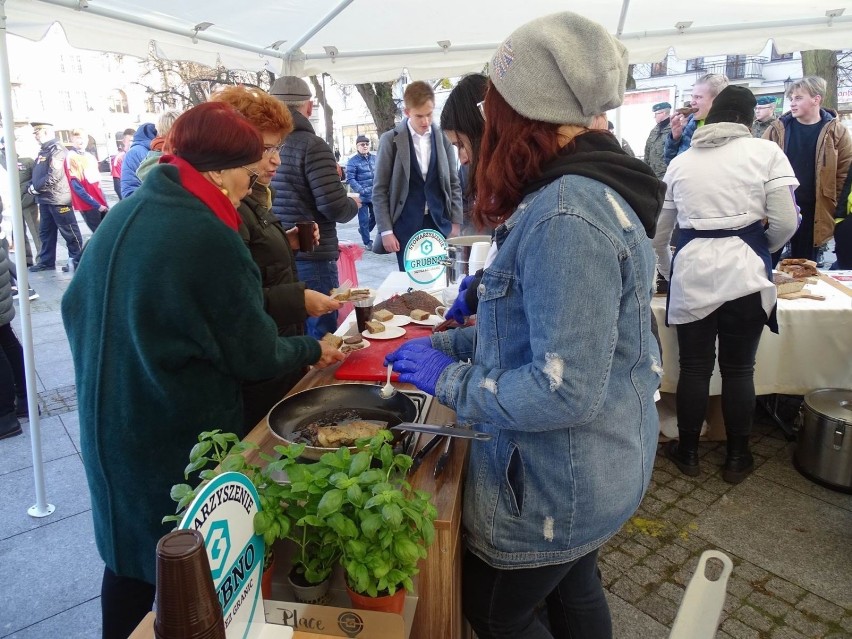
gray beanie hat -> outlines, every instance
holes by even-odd
[[[599,24],[572,12],[562,12],[535,19],[514,31],[495,52],[490,65],[490,79],[495,88],[514,110],[528,118],[543,122],[588,126],[595,116],[622,104],[627,75],[628,55],[625,46]]]

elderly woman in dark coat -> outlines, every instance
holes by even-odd
[[[169,139],[174,155],[164,155],[135,194],[115,206],[88,245],[77,273],[62,299],[62,313],[75,365],[83,460],[90,489],[97,547],[106,564],[102,589],[103,637],[127,637],[153,604],[156,542],[169,530],[160,520],[175,509],[169,495],[171,485],[182,482],[186,456],[202,431],[217,429],[242,434],[242,382],[272,378],[314,364],[322,367],[343,358],[339,352],[308,337],[279,337],[277,324],[264,310],[260,274],[240,236],[236,208],[258,178],[257,165],[264,151],[259,131],[229,105],[206,103],[191,109],[177,119]],[[157,279],[143,276],[157,271]]]

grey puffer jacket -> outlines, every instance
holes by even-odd
[[[335,158],[328,144],[315,134],[312,126],[305,116],[291,108],[295,129],[286,139],[280,153],[281,163],[271,183],[275,191],[272,210],[286,230],[299,221],[314,221],[319,225],[320,243],[311,253],[298,252],[295,260],[337,261],[339,254],[336,224],[348,222],[357,215],[358,207],[355,201],[347,196],[346,188],[340,181]]]
[[[8,242],[5,235],[0,235],[0,326],[4,326],[10,323],[15,315],[12,290],[11,264],[8,255]]]

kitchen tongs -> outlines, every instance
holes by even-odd
[[[393,430],[427,433],[435,435],[453,437],[483,441],[487,441],[493,438],[490,434],[447,425],[420,424],[418,423],[404,422],[390,428]]]

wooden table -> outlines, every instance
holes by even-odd
[[[461,522],[464,473],[468,444],[467,440],[457,439],[452,445],[450,458],[444,470],[437,480],[432,475],[440,451],[432,451],[410,480],[413,488],[430,492],[438,514],[434,523],[436,532],[435,541],[428,551],[426,559],[421,562],[419,575],[414,580],[419,599],[410,639],[456,639],[464,636],[464,625],[461,607],[461,565],[462,561]],[[312,388],[333,384],[344,383],[333,378],[336,366],[321,370],[311,370],[289,394]],[[271,453],[275,445],[282,443],[268,428],[265,419],[244,438],[257,444],[262,452]],[[425,419],[427,423],[443,424],[455,421],[455,413],[434,400]],[[411,385],[395,383],[396,388],[413,389]],[[424,445],[432,438],[424,434],[419,445]]]

